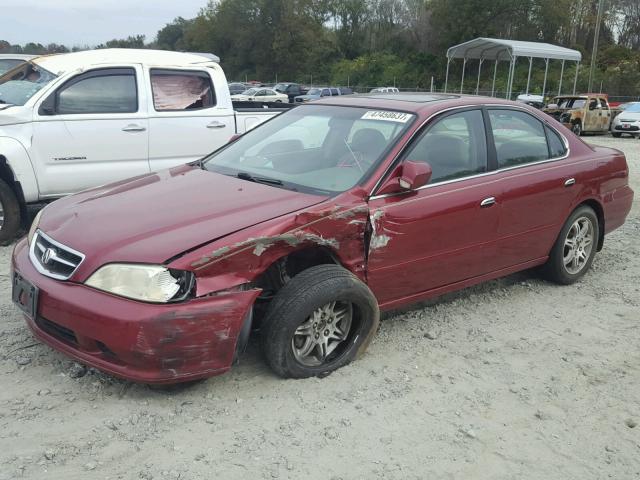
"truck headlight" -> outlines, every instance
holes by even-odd
[[[28,238],[28,244],[30,245],[37,229],[44,209],[42,209],[36,214],[29,230],[27,240]]]
[[[183,300],[192,290],[194,282],[194,276],[192,272],[169,269],[160,265],[132,264],[109,264],[100,268],[89,277],[85,284],[97,289],[127,298],[148,302],[161,303]]]

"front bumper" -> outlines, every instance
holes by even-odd
[[[116,376],[137,382],[163,384],[183,382],[225,373],[233,362],[239,332],[258,294],[258,290],[235,291],[172,304],[149,304],[119,297],[76,283],[54,280],[37,272],[28,257],[27,241],[23,239],[15,247],[11,267],[40,289],[35,319],[27,318],[27,323],[38,339],[82,363],[92,366]]]

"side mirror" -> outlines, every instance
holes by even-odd
[[[432,174],[432,167],[426,162],[407,160],[398,165],[379,190],[378,189],[377,195],[410,191],[415,190],[427,184],[431,178]]]

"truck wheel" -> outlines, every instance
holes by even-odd
[[[612,136],[616,138],[620,138],[622,134],[617,132],[612,132]]]
[[[21,216],[19,203],[13,191],[6,182],[0,180],[0,245],[8,245],[14,240],[20,227]]]
[[[294,277],[279,291],[269,306],[262,327],[262,345],[267,362],[276,374],[285,378],[304,378],[325,375],[347,364],[364,352],[376,332],[379,322],[379,311],[377,301],[368,287],[351,273],[338,265],[318,265],[305,270]]]
[[[572,127],[572,131],[575,135],[580,136],[582,135],[582,127],[580,122],[575,122]]]

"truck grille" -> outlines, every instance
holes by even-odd
[[[68,280],[80,264],[84,259],[84,255],[52,239],[39,230],[37,230],[32,241],[30,248],[30,259],[35,268],[44,275],[61,280]]]

